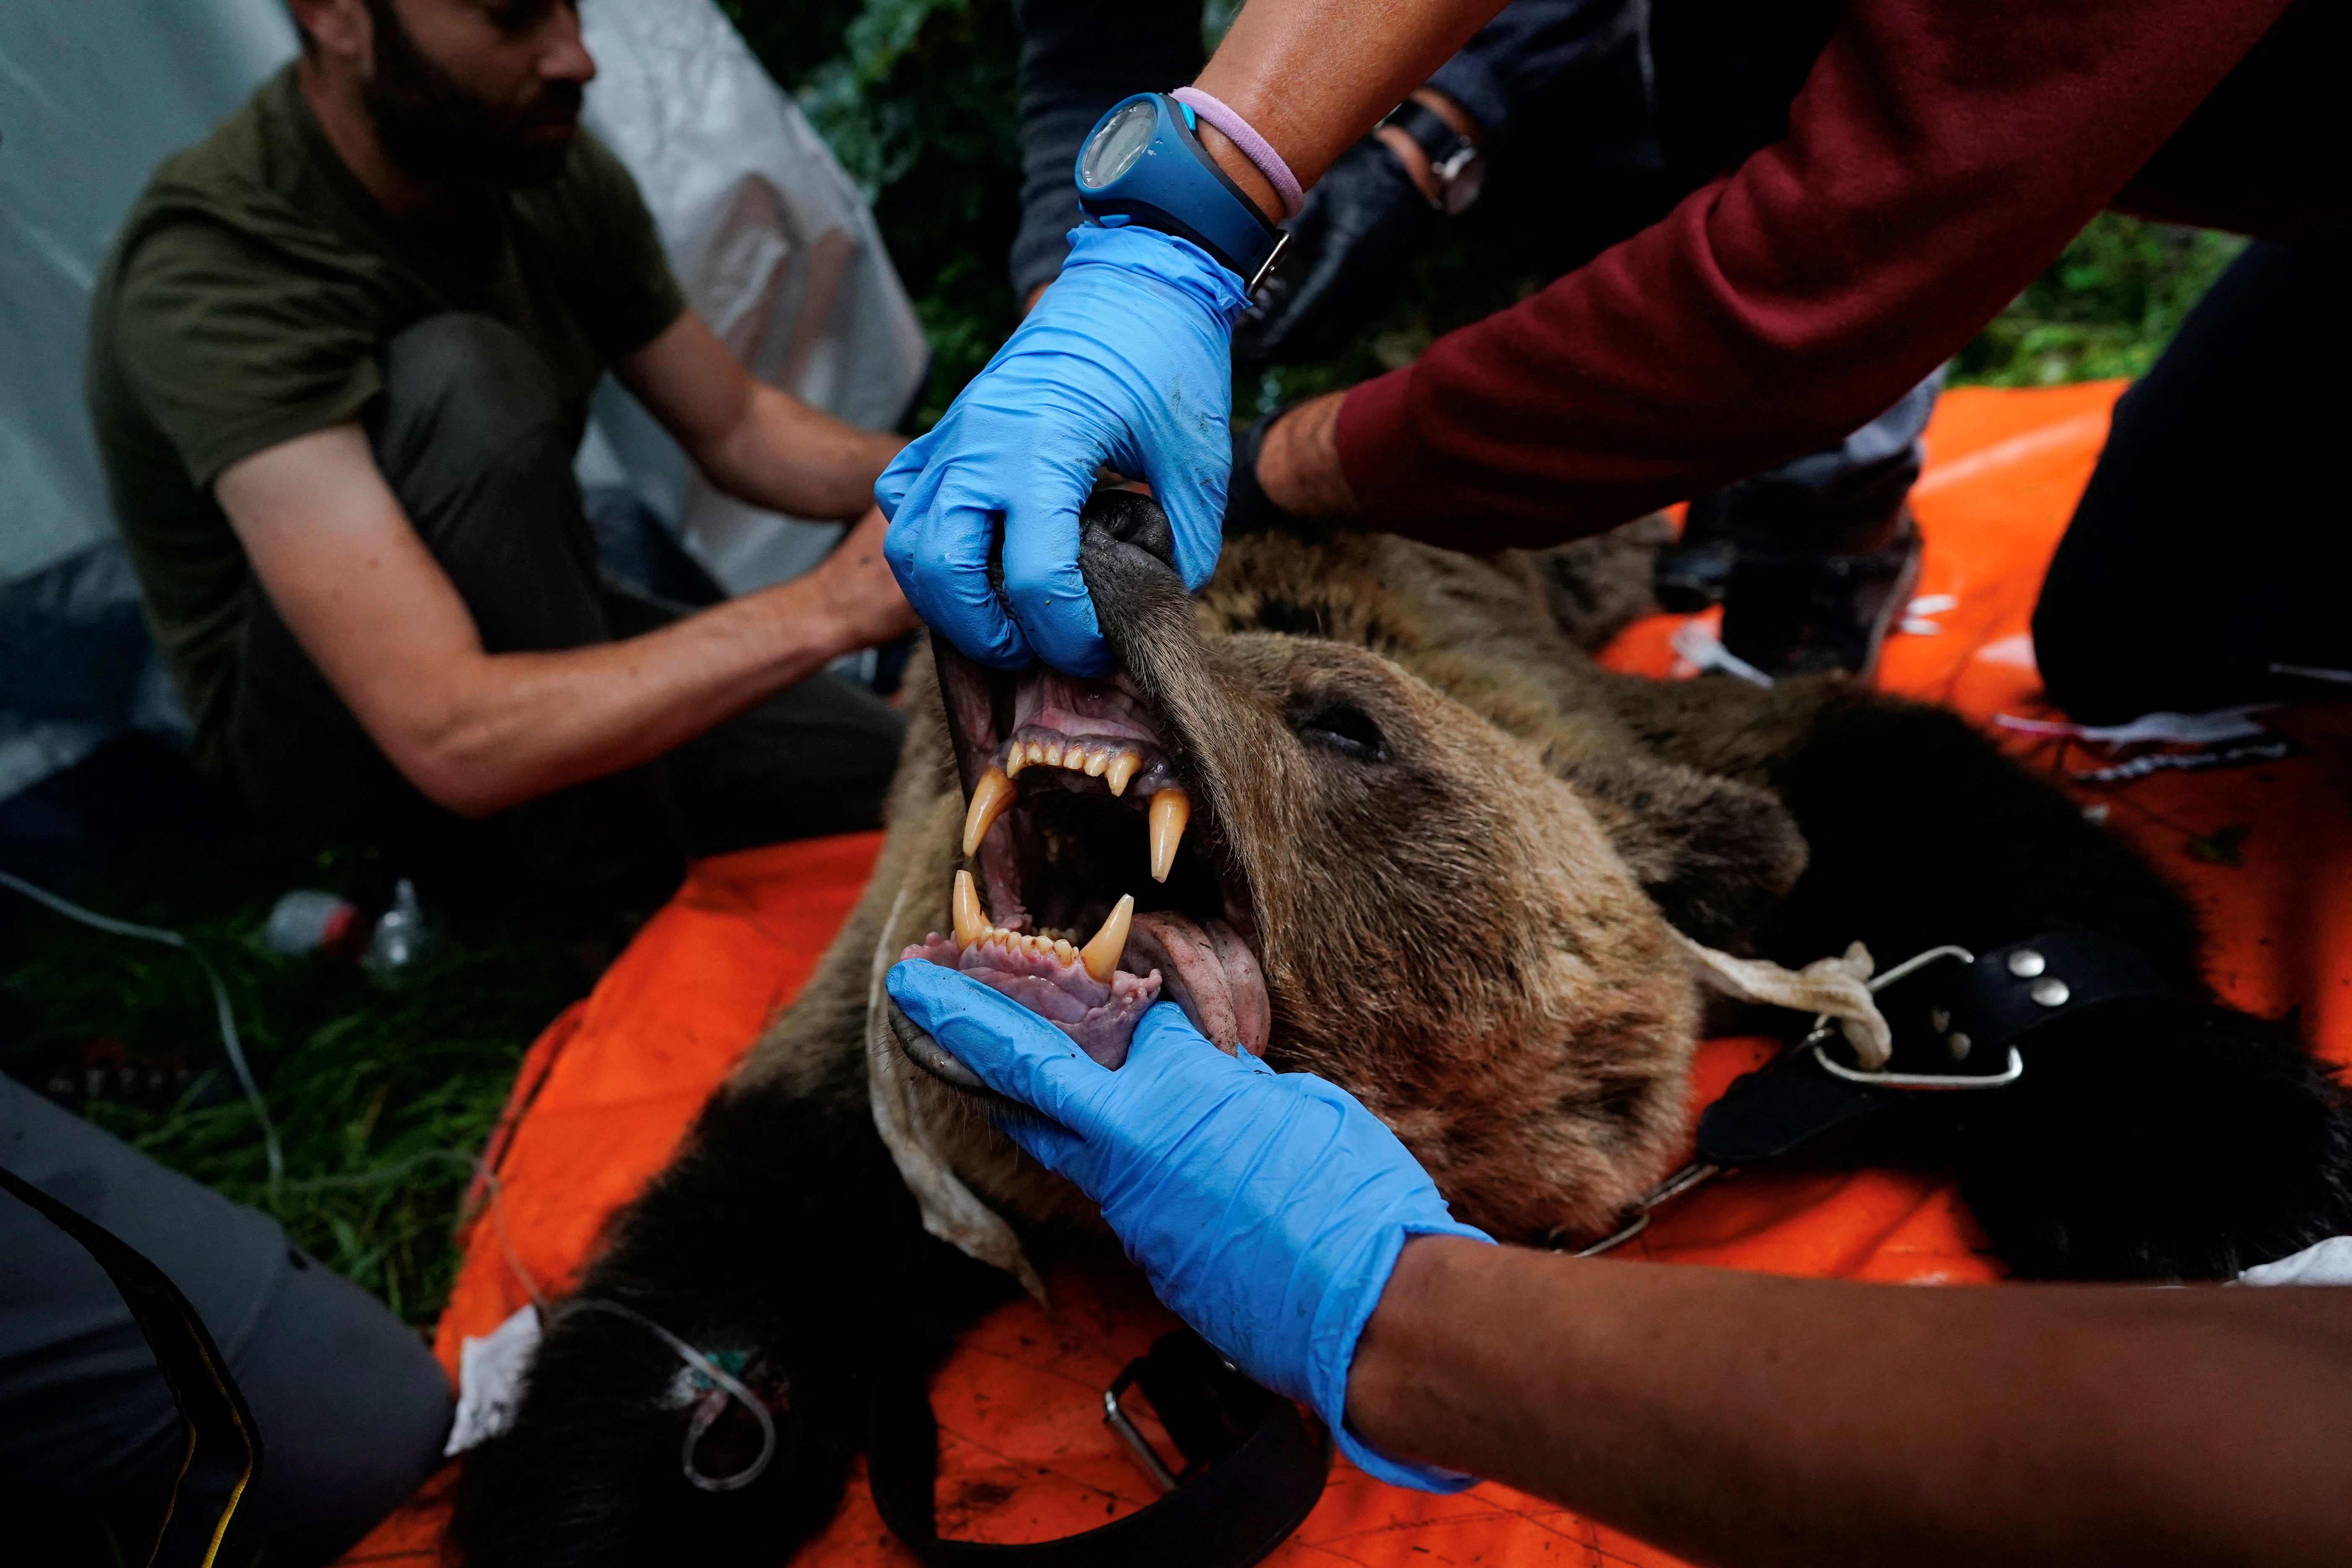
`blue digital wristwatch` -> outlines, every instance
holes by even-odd
[[[1129,97],[1112,108],[1089,133],[1076,163],[1076,179],[1080,205],[1098,225],[1114,227],[1129,222],[1180,237],[1197,245],[1244,280],[1250,293],[1272,272],[1290,237],[1271,224],[1209,154],[1197,139],[1193,110],[1166,95],[1147,93]]]

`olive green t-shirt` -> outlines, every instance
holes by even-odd
[[[165,161],[132,208],[101,271],[93,300],[85,388],[114,508],[140,581],[149,622],[194,721],[198,763],[215,768],[237,653],[247,561],[212,491],[223,469],[274,445],[365,416],[381,388],[380,357],[387,340],[420,319],[451,310],[487,313],[514,328],[545,358],[573,442],[584,426],[588,396],[604,368],[658,336],[685,309],[654,225],[630,174],[608,149],[583,130],[557,180],[532,189],[478,192],[467,216],[425,237],[384,212],[343,164],[299,91],[291,65],[261,86],[203,142]]]

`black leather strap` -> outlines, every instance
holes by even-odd
[[[1004,1544],[945,1540],[937,1531],[934,1494],[937,1459],[937,1426],[923,1383],[909,1379],[888,1380],[875,1388],[868,1435],[868,1478],[878,1513],[900,1541],[929,1568],[1242,1568],[1261,1562],[1297,1528],[1324,1494],[1331,1457],[1330,1440],[1293,1405],[1248,1383],[1188,1331],[1165,1337],[1129,1370],[1188,1462],[1177,1490],[1124,1518],[1075,1535],[1035,1543]]]
[[[1434,165],[1471,143],[1471,139],[1454,128],[1441,115],[1420,101],[1408,97],[1381,122],[1402,131],[1417,144]]]
[[[2177,996],[2178,993],[2149,960],[2130,945],[2092,931],[2055,931],[1979,955],[1974,963],[1962,968],[1945,991],[1951,1019],[1949,1033],[1962,1034],[1971,1041],[1971,1060],[1989,1046],[1997,1055],[2050,1024],[2108,1002]]]
[[[1808,1051],[1790,1048],[1762,1068],[1738,1078],[1701,1116],[1694,1157],[1698,1163],[1727,1168],[1751,1166],[1790,1154],[1837,1130],[1873,1117],[1895,1104],[1897,1091],[1862,1087],[1836,1079],[1821,1069]]]
[[[2046,1026],[2108,1003],[2176,996],[2179,992],[2137,949],[2111,937],[2085,931],[2052,931],[1973,957],[1928,964],[1875,994],[1895,1040],[1889,1071],[1960,1079],[1997,1078],[2006,1070],[2012,1047],[2031,1070],[2032,1039]],[[1751,1165],[1783,1156],[1902,1103],[1913,1090],[1854,1083],[1824,1071],[1810,1049],[1798,1048],[1739,1079],[1700,1118],[1696,1157],[1702,1163],[1726,1167]]]

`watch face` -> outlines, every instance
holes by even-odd
[[[1449,159],[1437,169],[1441,184],[1441,205],[1449,216],[1458,215],[1475,203],[1482,189],[1486,170],[1485,162],[1474,151],[1467,155]]]
[[[1114,182],[1129,170],[1152,140],[1158,115],[1153,102],[1141,100],[1119,110],[1099,127],[1087,146],[1080,163],[1081,181],[1089,188],[1099,190]]]

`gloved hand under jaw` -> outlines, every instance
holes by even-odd
[[[1077,563],[1080,511],[1102,464],[1148,483],[1172,526],[1177,566],[1188,588],[1203,586],[1216,567],[1230,452],[1230,329],[1247,302],[1241,279],[1187,240],[1132,226],[1074,229],[1066,266],[1032,311],[930,432],[903,449],[876,482],[877,500],[891,520],[884,552],[909,601],[930,627],[982,663],[1011,669],[1037,658],[1070,675],[1098,676],[1111,664]],[[1003,597],[991,581],[991,552],[1002,521]]]
[[[1440,216],[1408,174],[1399,155],[1376,136],[1367,136],[1349,147],[1308,193],[1302,210],[1286,225],[1292,237],[1282,266],[1262,288],[1259,299],[1235,325],[1234,360],[1244,367],[1307,363],[1339,353],[1392,301],[1412,256],[1430,240]]]
[[[1454,1219],[1433,1182],[1392,1133],[1346,1091],[1309,1073],[1277,1074],[1244,1048],[1231,1057],[1208,1041],[1172,1003],[1154,1005],[1137,1026],[1126,1063],[1115,1071],[1098,1065],[1058,1029],[999,993],[941,965],[909,960],[888,972],[887,989],[910,1017],[999,1093],[1041,1111],[1044,1120],[1007,1113],[1002,1129],[1032,1156],[1088,1194],[1162,1301],[1261,1385],[1312,1405],[1354,1464],[1383,1481],[1434,1491],[1462,1490],[1475,1478],[1395,1459],[1363,1444],[1344,1426],[1347,1381],[1355,1349],[1410,1235],[1491,1237]]]

